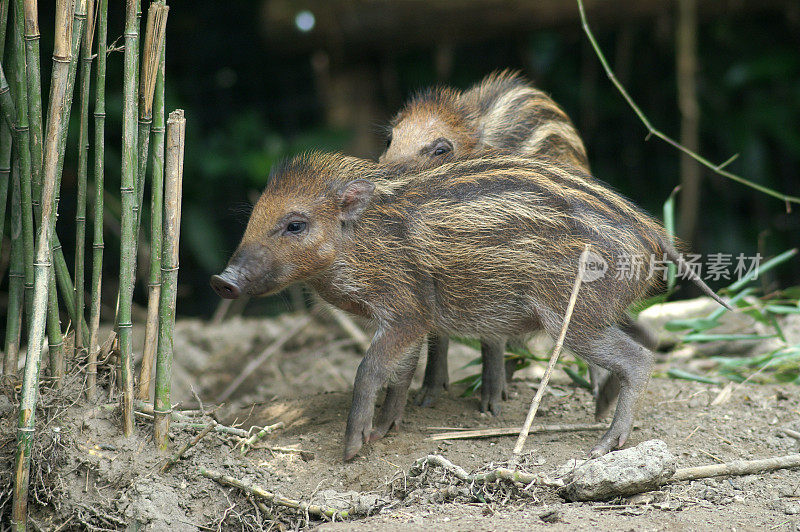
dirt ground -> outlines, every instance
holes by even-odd
[[[105,396],[99,405],[87,405],[73,396],[81,383],[79,375],[62,392],[45,391],[34,456],[31,513],[35,530],[239,530],[317,528],[324,530],[518,530],[542,527],[557,529],[670,530],[714,527],[724,530],[800,530],[800,470],[676,483],[650,493],[603,502],[577,503],[564,501],[555,490],[502,483],[481,487],[455,483],[452,477],[429,470],[423,481],[409,476],[409,469],[417,459],[437,453],[470,472],[499,466],[510,458],[515,437],[430,441],[431,427],[518,427],[524,418],[543,367],[534,366],[516,374],[502,415],[496,418],[479,413],[477,397],[459,398],[462,388],[453,385],[433,408],[420,408],[409,402],[401,430],[365,447],[353,463],[342,463],[342,442],[354,373],[360,359],[359,349],[328,321],[316,320],[258,367],[213,415],[221,423],[246,429],[283,422],[286,426],[265,437],[243,456],[240,437],[210,433],[165,475],[158,471],[166,458],[152,449],[150,420],[139,416],[135,436],[127,439],[120,435],[118,416]],[[800,386],[751,384],[735,385],[727,402],[711,405],[724,386],[659,378],[667,367],[697,368],[697,362],[679,353],[662,357],[639,410],[629,446],[656,438],[666,442],[681,467],[741,459],[770,457],[798,452],[798,442],[779,431],[780,427],[800,430]],[[244,367],[298,318],[286,315],[276,320],[235,319],[213,327],[195,320],[180,321],[176,330],[175,399],[185,408],[213,409],[216,399]],[[199,475],[201,467],[256,484],[283,497],[332,506],[348,500],[370,515],[333,523],[269,505],[259,507],[252,497]],[[530,435],[523,470],[550,473],[572,458],[582,458],[601,433],[588,431]],[[593,402],[589,393],[573,383],[558,369],[544,397],[536,422],[546,424],[593,423]],[[15,405],[0,394],[0,465],[0,505],[7,519]],[[477,355],[465,346],[454,345],[450,356],[451,382],[478,370],[463,366]],[[198,430],[173,426],[169,455],[198,434]],[[534,340],[532,345],[546,349],[546,341]],[[287,447],[307,453],[286,452]],[[419,375],[412,389],[419,389]]]

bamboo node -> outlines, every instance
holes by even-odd
[[[166,267],[162,266],[161,269],[162,272],[169,272],[178,271],[179,269],[179,267],[178,266],[172,267]]]
[[[121,329],[124,328],[132,328],[133,326],[134,325],[130,322],[128,323],[119,323],[117,324],[117,328]]]
[[[162,125],[162,127],[153,126],[152,128],[151,126],[151,132],[156,133],[164,133],[166,129]]]

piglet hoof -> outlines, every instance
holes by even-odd
[[[399,418],[383,423],[379,423],[372,431],[369,437],[369,442],[373,442],[382,438],[391,430],[399,430],[400,419]]]
[[[480,411],[483,413],[490,413],[494,416],[499,416],[502,411],[502,403],[500,398],[481,398],[481,404]]]
[[[628,435],[619,433],[612,427],[591,450],[589,454],[590,459],[602,456],[614,450],[621,448],[625,443]]]
[[[345,435],[344,461],[350,461],[356,456],[364,444],[369,441],[372,430],[372,411],[368,417],[360,421],[357,419],[349,419]]]
[[[436,384],[431,386],[425,385],[422,386],[415,399],[415,405],[423,407],[432,407],[436,402],[442,392],[447,387],[440,384]]]

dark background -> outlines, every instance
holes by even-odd
[[[577,5],[569,0],[521,1],[225,1],[171,1],[167,39],[167,109],[186,109],[187,133],[178,313],[210,316],[219,302],[206,280],[222,268],[243,232],[250,208],[275,161],[305,149],[340,150],[364,157],[377,157],[385,141],[384,125],[405,99],[417,89],[441,82],[464,89],[500,67],[519,69],[567,110],[583,137],[595,175],[658,217],[670,192],[681,182],[681,154],[656,138],[646,139],[646,129],[606,77],[581,28]],[[698,135],[700,152],[716,164],[738,153],[729,170],[786,194],[800,195],[800,6],[796,1],[707,0],[696,10]],[[676,54],[678,1],[597,0],[587,2],[589,22],[619,79],[656,127],[679,139],[682,115],[677,100]],[[698,220],[690,245],[694,251],[774,255],[799,244],[800,205],[789,215],[783,202],[701,169]],[[108,60],[106,175],[109,207],[118,199],[122,53],[113,53]],[[77,110],[75,106],[63,184],[59,231],[66,251],[73,248]],[[107,222],[104,301],[112,312],[118,266],[118,224],[111,215]],[[766,290],[800,283],[800,262],[796,258],[768,277]],[[277,312],[290,306],[292,299],[280,296],[248,305],[247,312]],[[121,35],[123,6],[111,2],[109,44]],[[305,33],[296,28],[296,15],[307,9],[315,18],[315,28]],[[139,287],[135,299],[144,304],[144,287]],[[46,58],[52,45],[43,39],[42,50]],[[42,36],[51,35],[42,14]]]

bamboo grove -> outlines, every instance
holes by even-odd
[[[139,0],[114,3],[110,14],[107,0],[59,0],[40,10],[37,0],[0,0],[0,247],[10,244],[7,286],[8,306],[0,367],[3,389],[19,406],[12,518],[14,530],[26,530],[31,452],[36,433],[36,409],[41,387],[61,388],[66,375],[83,374],[81,391],[87,401],[119,401],[122,432],[127,436],[134,432],[133,400],[149,402],[151,386],[154,382],[155,446],[166,449],[170,415],[170,377],[177,280],[185,118],[179,109],[165,118],[165,37],[168,7],[163,0],[142,6]],[[112,332],[101,332],[100,320],[104,254],[118,252],[104,246],[105,199],[117,196],[121,204],[120,268],[108,286],[118,285],[117,299],[106,303],[117,309]],[[105,183],[106,95],[106,68],[122,71],[122,134],[121,180],[119,190],[110,190]],[[56,227],[66,151],[77,151],[75,219],[59,223],[58,231],[74,231],[74,264],[68,265]],[[144,345],[133,345],[132,299],[139,269],[149,272],[139,280],[149,295]],[[49,87],[42,87],[39,17],[54,18],[54,43]],[[124,54],[109,55],[108,15],[124,20]],[[114,360],[117,387],[102,388],[97,372]],[[78,146],[69,146],[67,142],[72,107],[79,123]],[[151,252],[145,268],[137,268],[140,241]],[[143,355],[135,388],[134,369],[137,352]]]

